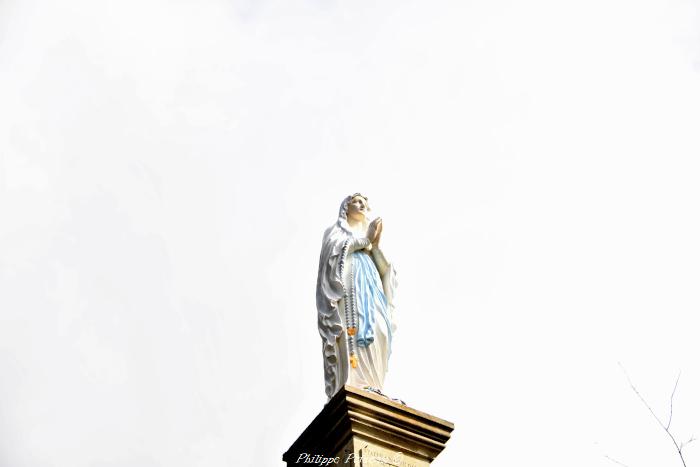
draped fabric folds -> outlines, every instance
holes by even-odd
[[[376,319],[384,319],[389,339],[389,350],[391,341],[391,324],[387,312],[387,303],[378,271],[370,256],[362,252],[356,252],[349,256],[353,269],[353,283],[359,320],[357,336],[357,344],[361,347],[366,347],[374,342]]]
[[[319,333],[321,337],[324,366],[325,392],[329,399],[346,384],[358,387],[369,386],[381,389],[388,366],[391,344],[391,336],[395,328],[393,317],[394,308],[393,299],[397,283],[395,270],[378,248],[369,253],[365,248],[368,244],[365,230],[353,231],[347,223],[347,205],[351,197],[347,197],[341,205],[338,221],[324,233],[319,265],[316,295]],[[350,368],[344,309],[344,289],[349,292],[354,287],[359,321],[356,352],[358,360],[358,368]],[[344,250],[346,242],[355,247]],[[350,280],[354,276],[354,284]]]

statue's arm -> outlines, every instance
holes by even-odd
[[[371,251],[372,257],[375,264],[380,275],[380,276],[384,277],[389,270],[391,266],[390,264],[379,247],[373,247]]]
[[[370,238],[353,238],[349,240],[348,253],[350,253],[367,248],[371,243]]]

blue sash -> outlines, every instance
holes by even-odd
[[[389,353],[391,348],[391,326],[387,312],[387,303],[378,271],[370,256],[363,252],[359,251],[351,254],[354,271],[355,300],[359,319],[357,335],[357,346],[366,347],[374,341],[374,329],[376,318],[376,311],[379,311],[387,326],[389,341]]]

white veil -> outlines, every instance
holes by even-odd
[[[353,196],[348,196],[342,202],[339,211],[337,222],[326,230],[323,237],[322,247],[320,256],[316,294],[316,302],[318,313],[318,327],[323,347],[324,373],[326,385],[325,391],[329,398],[336,393],[342,383],[338,379],[338,338],[343,331],[338,305],[339,300],[343,297],[343,280],[341,276],[341,263],[345,262],[346,258],[342,257],[344,244],[347,239],[352,236],[352,231],[347,221],[347,207]]]

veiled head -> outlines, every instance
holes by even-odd
[[[348,220],[351,220],[359,222],[363,222],[366,218],[369,210],[368,201],[366,197],[359,193],[356,193],[350,197],[348,204],[347,211]]]
[[[356,193],[346,197],[341,204],[339,215],[339,223],[345,230],[350,230],[349,225],[359,223],[365,226],[368,222],[368,214],[370,210],[368,203],[368,198],[360,193]]]

